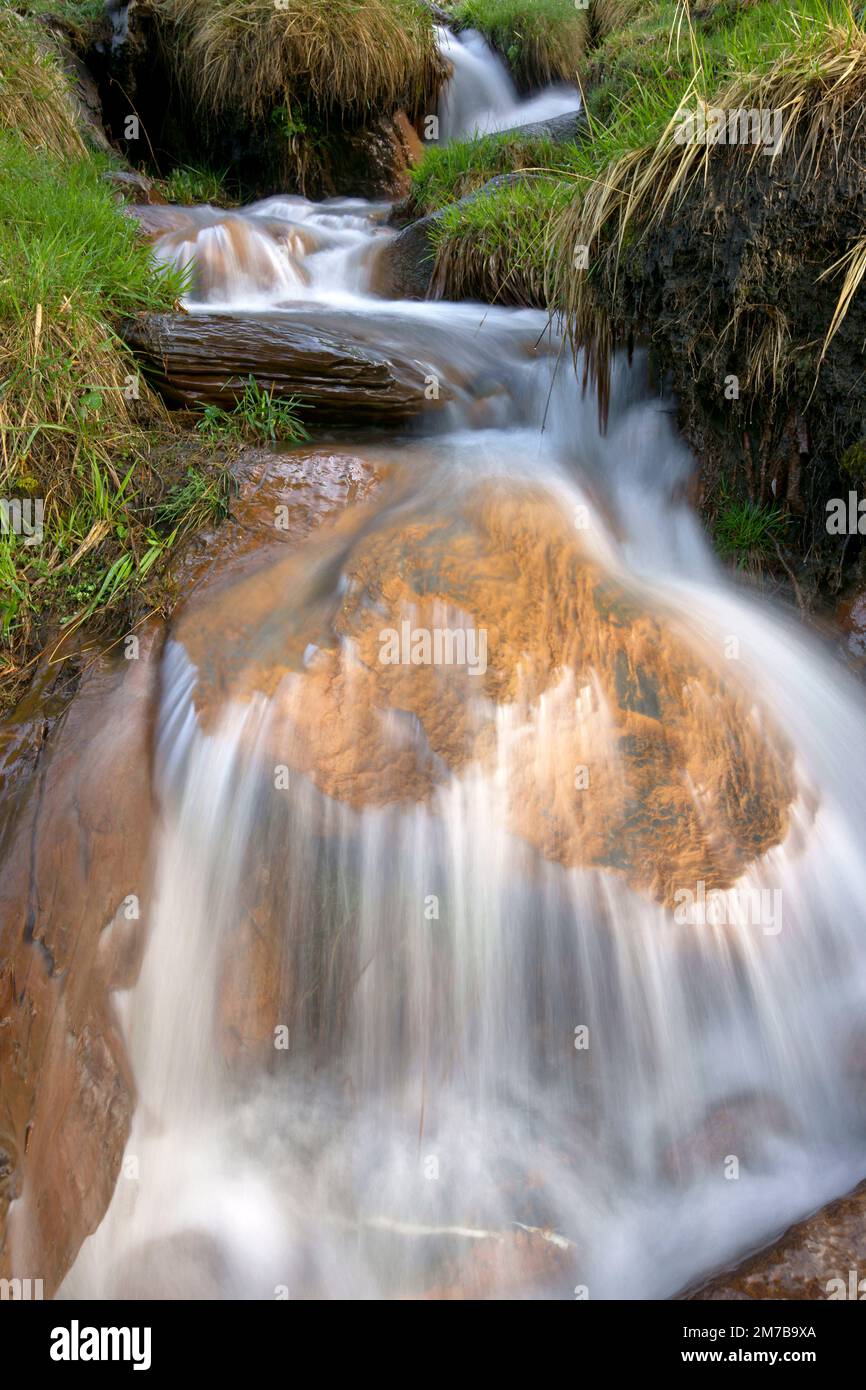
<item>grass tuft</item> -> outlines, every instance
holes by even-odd
[[[265,126],[276,109],[283,108],[289,120],[309,110],[322,118],[334,114],[357,120],[369,114],[390,114],[402,107],[413,110],[433,98],[445,73],[435,45],[430,11],[417,0],[328,0],[286,0],[278,7],[273,0],[154,0],[163,24],[164,40],[181,88],[191,88],[203,114],[214,121],[242,112],[250,126]]]
[[[762,110],[782,113],[782,134],[772,161],[788,161],[791,176],[809,181],[824,159],[831,158],[845,130],[858,120],[866,93],[866,35],[854,23],[847,5],[829,0],[801,0],[797,9],[756,4],[728,31],[720,31],[708,41],[692,27],[688,5],[678,4],[667,43],[677,60],[620,109],[616,120],[599,130],[593,145],[579,148],[569,177],[573,190],[569,205],[559,218],[550,239],[547,280],[548,298],[565,312],[576,345],[586,348],[596,375],[606,378],[613,346],[635,327],[618,320],[615,310],[617,282],[622,263],[652,228],[673,223],[686,200],[705,186],[712,160],[738,159],[745,179],[758,161],[768,159],[755,144],[731,146],[679,139],[682,109]],[[786,321],[772,304],[736,303],[719,342],[728,356],[748,361],[751,395],[777,395],[794,363]],[[840,299],[841,317],[862,272],[862,257],[854,254]],[[574,252],[578,247],[589,247],[588,268],[578,266]]]
[[[235,206],[237,200],[229,195],[226,183],[227,169],[220,172],[205,168],[183,165],[179,165],[159,184],[160,191],[168,203],[186,206],[206,204],[223,207]]]
[[[718,517],[715,529],[716,546],[722,557],[736,563],[738,567],[756,571],[774,556],[778,546],[785,539],[789,520],[779,507],[765,506],[747,500],[728,503]]]
[[[68,81],[60,69],[44,35],[33,24],[12,10],[1,10],[0,15],[0,130],[14,130],[29,149],[68,158],[83,155],[85,147],[76,123],[76,110],[70,94]]]
[[[231,412],[215,405],[206,405],[197,426],[198,432],[211,442],[246,441],[261,444],[273,444],[279,442],[298,443],[309,438],[308,432],[298,417],[297,411],[303,408],[296,398],[275,397],[272,391],[260,385],[254,377],[250,376],[240,397]]]

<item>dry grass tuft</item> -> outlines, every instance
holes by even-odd
[[[276,108],[283,108],[290,119],[298,109],[326,117],[334,113],[356,120],[368,114],[390,114],[402,107],[412,110],[434,97],[445,74],[435,45],[430,12],[416,0],[331,0],[287,0],[278,8],[272,0],[156,0],[157,13],[170,24],[164,37],[181,88],[192,91],[205,115],[215,118],[241,111],[254,126],[270,120]]]
[[[46,150],[60,157],[72,158],[84,153],[84,143],[77,127],[75,106],[70,94],[68,82],[47,46],[41,44],[33,26],[12,10],[1,10],[0,15],[0,129],[15,130],[33,151]]]

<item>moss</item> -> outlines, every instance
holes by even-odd
[[[859,482],[866,479],[866,440],[861,439],[847,448],[843,453],[840,460],[840,468],[845,475]]]
[[[517,172],[541,174],[570,167],[575,156],[570,143],[558,143],[546,136],[528,138],[513,135],[489,135],[477,140],[461,141],[427,151],[422,161],[411,173],[410,212],[416,217],[441,209],[478,190],[496,176]]]

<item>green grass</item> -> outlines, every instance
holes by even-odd
[[[714,532],[717,550],[722,557],[737,564],[740,568],[758,568],[774,556],[777,546],[785,540],[788,527],[788,518],[780,508],[759,505],[750,501],[727,502],[717,519]]]
[[[231,412],[214,405],[207,405],[197,426],[199,433],[211,443],[241,441],[263,444],[282,442],[298,443],[310,437],[298,416],[298,410],[304,408],[297,399],[274,397],[273,392],[262,386],[251,376],[245,384],[243,393]]]
[[[154,525],[172,533],[179,525],[189,529],[198,530],[209,524],[218,524],[229,516],[232,497],[236,495],[237,485],[235,477],[227,467],[206,473],[194,466],[189,466],[184,477],[154,509]]]
[[[14,8],[33,17],[48,16],[62,19],[82,30],[105,23],[106,17],[105,0],[16,0]]]
[[[524,138],[495,134],[476,140],[456,141],[448,145],[429,149],[420,164],[411,171],[411,204],[413,215],[419,216],[443,208],[480,188],[494,176],[517,171],[546,171],[569,168],[575,158],[572,144],[555,142],[549,137]]]
[[[760,0],[747,8],[730,3],[697,13],[690,26],[681,0],[638,0],[636,6],[609,0],[611,14],[626,14],[627,21],[622,27],[604,30],[589,56],[587,102],[592,137],[545,152],[552,175],[534,177],[531,190],[521,184],[497,190],[462,208],[448,209],[436,229],[441,279],[448,293],[478,295],[488,292],[492,273],[488,262],[492,255],[517,284],[548,286],[532,300],[560,308],[563,302],[561,283],[571,262],[550,233],[568,203],[578,208],[589,191],[604,186],[618,160],[657,143],[686,98],[707,97],[743,72],[760,74],[793,48],[802,54],[803,70],[808,70],[829,15],[851,20],[844,0],[796,0],[796,11],[803,16],[805,40],[792,29],[789,0]],[[482,141],[476,151],[465,145],[428,152],[413,178],[412,200],[423,209],[445,207],[495,174],[519,166],[512,148]],[[472,286],[472,266],[482,267],[486,283]],[[494,8],[493,0],[475,0],[480,5]]]
[[[432,239],[436,252],[434,282],[441,293],[450,298],[475,298],[505,304],[545,305],[545,251],[552,217],[567,207],[568,191],[552,176],[538,175],[492,191],[463,205],[447,207],[433,225]]]
[[[64,624],[74,628],[115,606],[120,624],[147,599],[163,558],[202,513],[203,493],[176,496],[170,518],[165,503],[178,470],[177,436],[163,408],[151,395],[116,330],[122,318],[142,310],[168,310],[182,289],[182,276],[156,264],[133,222],[121,213],[102,177],[108,161],[84,152],[67,117],[62,79],[28,25],[0,15],[0,68],[16,77],[0,113],[0,498],[40,500],[44,509],[42,541],[32,545],[7,530],[0,533],[0,675],[4,676],[3,703],[9,702],[47,642],[53,644]],[[30,118],[37,80],[47,94],[48,123]],[[18,110],[26,113],[20,132],[6,128]]]
[[[83,59],[99,39],[104,39],[110,31],[104,0],[14,0],[9,6],[29,20],[39,22],[45,31],[52,30],[59,33],[75,52]]]
[[[224,207],[236,205],[237,200],[229,194],[226,185],[227,169],[221,172],[192,166],[177,166],[160,184],[160,191],[169,203],[184,205],[207,204]]]

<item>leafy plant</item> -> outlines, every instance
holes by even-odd
[[[223,467],[210,478],[200,470],[191,465],[187,470],[184,481],[171,490],[165,500],[154,511],[154,523],[156,527],[176,527],[183,524],[188,529],[197,529],[209,522],[219,523],[229,515],[232,496],[237,492],[237,482],[229,470]]]

